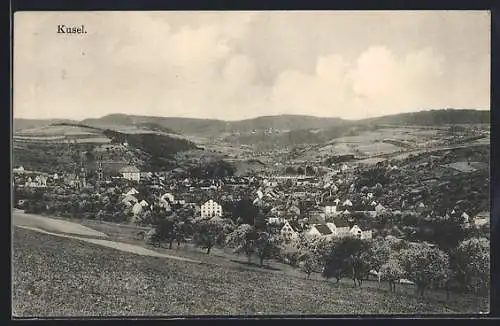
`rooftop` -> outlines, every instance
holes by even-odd
[[[318,230],[319,233],[323,235],[327,235],[332,234],[332,232],[328,226],[324,224],[317,224],[313,226]]]
[[[120,172],[123,173],[131,173],[140,172],[140,171],[137,167],[133,166],[126,166],[122,168],[118,171]]]

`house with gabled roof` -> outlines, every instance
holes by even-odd
[[[332,231],[332,232],[336,234],[345,233],[349,231],[349,224],[347,219],[343,217],[339,216],[337,216],[327,223],[326,224]]]
[[[134,188],[133,186],[130,190],[129,188],[129,191],[126,192],[125,195],[134,195],[132,196],[139,194],[139,191]]]
[[[141,172],[137,167],[133,166],[126,166],[119,170],[119,171],[122,175],[123,178],[129,180],[139,182],[141,177]]]
[[[132,208],[132,212],[134,215],[138,215],[142,213],[144,211],[144,207],[139,203],[135,203]]]
[[[132,206],[140,201],[134,196],[132,195],[126,195],[122,200],[122,202],[128,206]]]
[[[310,228],[306,233],[305,235],[309,237],[332,237],[334,234],[330,228],[325,224],[315,224],[310,227]]]
[[[348,199],[346,200],[342,203],[342,206],[347,207],[352,207],[353,205],[353,203]]]
[[[476,227],[480,227],[486,225],[490,223],[490,212],[484,211],[486,212],[481,212],[477,214],[476,215],[474,218],[474,224]]]
[[[293,221],[286,221],[282,228],[281,229],[280,233],[284,240],[286,241],[290,241],[298,239],[299,236],[300,226],[299,224]]]
[[[371,239],[372,237],[372,230],[363,231],[357,224],[353,226],[349,231],[350,234],[361,239]]]

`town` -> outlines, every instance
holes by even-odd
[[[491,11],[336,12],[296,11],[226,11],[160,11],[26,12],[15,16],[11,161],[12,315],[24,318],[61,317],[141,317],[183,318],[189,316],[329,316],[459,314],[486,314],[496,307],[491,303],[490,220],[496,209],[491,180],[491,60]]]
[[[161,243],[191,243],[209,252],[214,247],[229,247],[259,257],[261,267],[265,260],[275,260],[298,268],[307,274],[330,273],[314,248],[320,243],[333,243],[354,239],[379,245],[392,239],[449,251],[470,237],[489,238],[488,159],[490,150],[485,146],[468,145],[451,149],[428,146],[426,151],[397,158],[368,163],[366,159],[357,161],[354,155],[330,155],[324,161],[278,160],[274,151],[261,153],[260,159],[274,155],[271,161],[279,164],[257,164],[261,169],[238,174],[230,159],[204,159],[195,164],[163,171],[144,171],[134,165],[117,165],[103,157],[110,147],[131,150],[129,143],[96,145],[91,152],[81,151],[73,172],[42,173],[26,170],[22,165],[13,169],[15,207],[27,213],[66,218],[101,221],[146,227],[135,235],[147,245],[155,246]],[[367,267],[362,276],[350,275],[355,279],[371,276],[381,281],[383,270],[389,268],[382,260]],[[259,250],[257,238],[264,234],[269,237],[266,244],[270,250]],[[405,272],[398,272],[398,282],[414,284],[415,280],[407,280]],[[476,282],[475,291],[484,291]],[[249,234],[253,234],[252,245],[248,239]],[[463,139],[462,134],[455,134],[456,138]],[[344,275],[351,274],[342,267]],[[436,275],[435,281],[444,280]]]

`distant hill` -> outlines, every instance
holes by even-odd
[[[327,118],[310,116],[300,115],[278,115],[276,116],[264,116],[252,119],[249,119],[231,122],[229,124],[230,128],[234,129],[241,132],[256,130],[266,130],[270,129],[283,130],[320,129],[329,128],[343,123],[345,120],[338,118]]]
[[[87,119],[82,121],[82,123],[93,126],[128,125],[148,125],[153,124],[172,131],[179,134],[205,136],[212,136],[216,137],[223,133],[238,132],[247,132],[267,130],[271,129],[280,130],[320,129],[334,126],[340,124],[344,120],[337,118],[323,118],[308,116],[292,115],[265,116],[256,118],[237,121],[227,121],[211,119],[180,118],[170,117],[158,117],[132,116],[120,114],[113,114],[97,119]]]
[[[225,131],[226,122],[219,120],[200,119],[188,118],[164,117],[137,116],[133,115],[117,114],[112,114],[96,119],[86,119],[81,122],[91,126],[103,126],[110,127],[118,125],[125,126],[155,126],[155,128],[161,128],[177,134],[196,135],[215,135]]]
[[[13,131],[17,131],[26,129],[30,129],[39,127],[46,126],[57,123],[77,123],[77,121],[65,119],[32,119],[14,118],[13,121]]]
[[[24,166],[30,169],[42,171],[68,171],[74,168],[74,163],[79,161],[74,155],[74,151],[94,151],[103,144],[119,144],[127,142],[129,146],[118,150],[113,150],[112,156],[106,160],[117,163],[135,162],[144,168],[155,171],[164,169],[175,165],[175,153],[198,149],[196,144],[180,137],[172,137],[166,134],[144,133],[125,133],[110,129],[91,126],[76,122],[59,122],[50,125],[26,129],[22,132],[17,131],[14,137],[14,148],[13,155],[15,164]],[[71,147],[67,144],[71,139]]]
[[[228,121],[212,119],[143,116],[120,114],[112,114],[99,118],[86,119],[80,122],[68,120],[50,120],[14,119],[14,130],[32,128],[61,122],[80,123],[85,125],[110,129],[126,126],[154,131],[160,131],[166,133],[207,137],[218,137],[234,133],[240,133],[244,134],[268,130],[293,131],[289,136],[293,139],[305,139],[305,143],[319,141],[323,138],[329,138],[329,132],[322,135],[311,135],[303,130],[334,130],[348,126],[371,124],[427,125],[460,124],[469,124],[490,123],[490,111],[445,109],[399,114],[352,121],[335,118],[318,117],[301,115],[286,115],[266,116],[236,121]],[[253,141],[255,136],[241,135],[248,138],[241,142]],[[339,134],[335,130],[332,134]]]
[[[422,111],[411,113],[407,113],[378,117],[360,120],[357,121],[360,123],[385,124],[416,125],[424,125],[426,126],[450,124],[490,124],[490,111],[479,110],[451,109],[444,109],[442,110],[434,110]]]

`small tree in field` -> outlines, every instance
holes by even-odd
[[[380,267],[381,278],[389,283],[390,291],[392,292],[396,292],[396,287],[397,281],[401,279],[404,275],[404,271],[399,262],[396,258],[391,258],[385,263]]]
[[[466,287],[472,287],[475,293],[477,293],[479,289],[489,287],[490,277],[490,243],[488,239],[484,238],[473,238],[462,241],[455,250],[456,266],[457,272],[461,274],[461,278],[465,284]]]
[[[267,232],[258,232],[257,237],[254,243],[255,252],[259,259],[259,265],[262,266],[265,259],[276,257],[279,253],[280,249],[280,240],[278,236],[270,234]]]
[[[207,250],[206,254],[209,254],[214,245],[221,242],[221,239],[225,237],[225,226],[221,221],[217,220],[203,220],[195,223],[194,226],[194,240],[196,244],[202,248]]]
[[[429,287],[434,282],[438,282],[444,279],[447,275],[449,259],[446,253],[439,249],[431,246],[425,243],[417,243],[410,246],[410,248],[402,250],[399,255],[399,262],[404,271],[404,276],[416,284],[419,297],[423,297],[425,289]]]
[[[260,266],[262,266],[265,259],[277,256],[280,250],[280,245],[281,243],[279,237],[270,233],[256,230],[256,228],[247,224],[244,224],[239,226],[236,230],[229,234],[226,240],[226,245],[232,247],[236,253],[244,253],[250,261],[252,254],[254,254],[259,258]]]
[[[370,243],[368,241],[360,239],[356,237],[346,236],[335,240],[330,252],[327,258],[323,274],[326,277],[334,276],[339,281],[344,273],[351,275],[355,286],[361,286],[363,277],[369,272],[369,267],[367,261],[367,255]]]
[[[256,238],[256,232],[254,227],[248,224],[242,224],[227,236],[226,241],[226,246],[233,248],[233,251],[239,255],[241,253],[245,254],[250,261],[250,259],[254,249],[253,246],[254,246],[253,242]]]
[[[299,259],[299,266],[300,270],[306,274],[307,279],[309,279],[311,274],[317,269],[317,265],[318,261],[315,259],[314,255],[310,252],[304,252],[300,254]]]
[[[370,268],[380,272],[382,265],[388,261],[391,254],[391,247],[389,242],[382,238],[373,239],[369,244],[368,252],[367,250],[365,257],[366,261]]]

